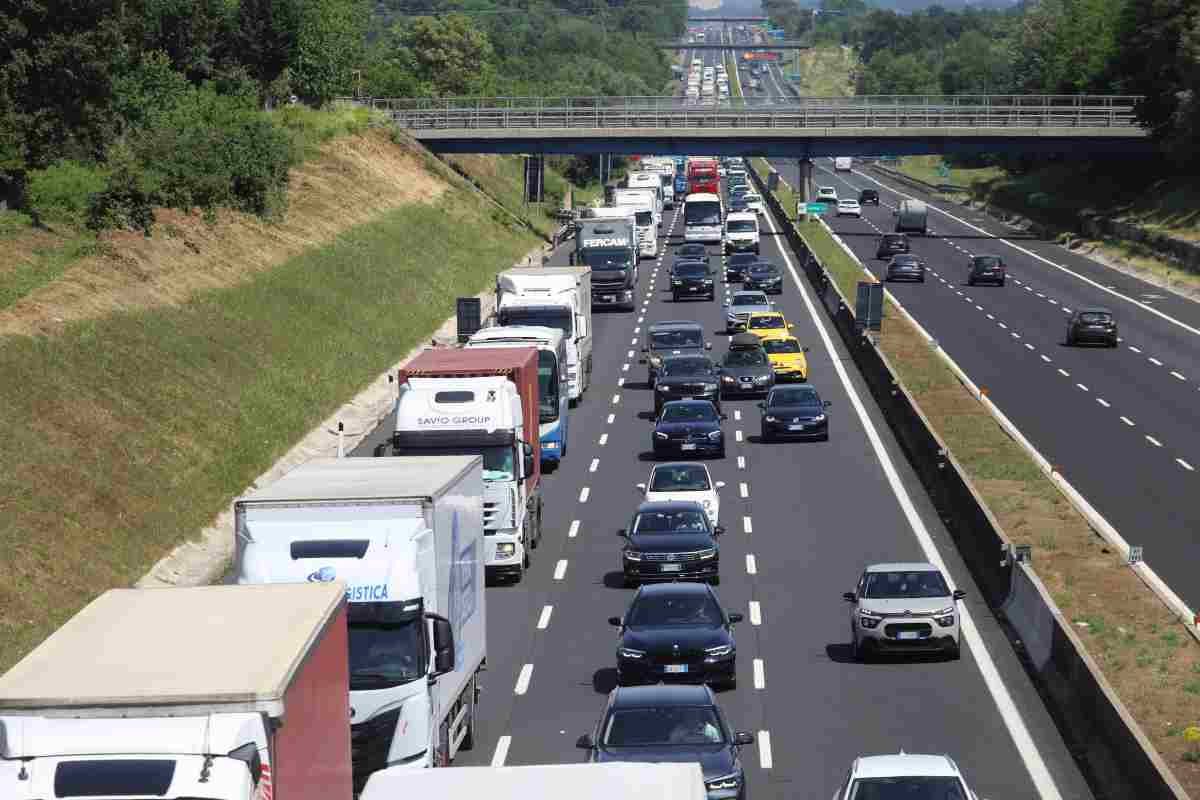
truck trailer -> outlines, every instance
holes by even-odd
[[[169,800],[326,800],[351,797],[350,714],[347,701],[347,606],[344,583],[303,584],[270,586],[213,586],[194,588],[112,589],[95,599],[0,678],[0,796],[8,800],[51,800],[84,797],[157,797]]]
[[[466,800],[470,798],[486,798],[490,800],[612,800],[618,798],[654,798],[658,800],[707,800],[706,788],[699,763],[616,763],[536,765],[509,767],[464,767],[412,776],[377,774],[368,784],[360,800],[410,800],[415,797],[443,798],[447,800]]]
[[[591,269],[593,306],[616,306],[631,312],[637,307],[638,259],[638,240],[632,214],[622,209],[613,209],[614,213],[622,214],[623,218],[592,218],[580,220],[575,238],[576,248],[570,257],[572,265],[585,265]]]
[[[481,675],[486,661],[486,606],[484,599],[482,459],[476,455],[385,458],[314,459],[294,469],[273,484],[235,502],[235,573],[238,584],[289,584],[343,582],[349,606],[348,681],[354,791],[360,791],[371,773],[388,767],[403,771],[450,764],[459,750],[472,749]]]
[[[540,544],[542,512],[538,374],[539,351],[533,347],[495,349],[473,348],[437,348],[424,350],[400,371],[395,430],[390,442],[379,446],[375,453],[404,456],[482,455],[484,560],[488,577],[520,581],[531,562],[532,550]]]

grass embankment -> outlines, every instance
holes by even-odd
[[[1185,787],[1193,794],[1200,792],[1200,750],[1182,734],[1187,727],[1200,724],[1200,645],[1146,586],[1106,546],[1026,454],[1001,428],[931,349],[927,340],[887,301],[880,348],[1013,542],[1032,545],[1035,570],[1118,694]],[[869,279],[858,262],[847,254],[817,220],[797,225],[806,243],[829,272],[846,298],[853,298],[858,281]]]
[[[0,437],[0,615],[0,672],[8,667],[98,593],[110,587],[131,585],[162,555],[197,532],[310,429],[453,314],[454,297],[478,293],[539,240],[440,165],[414,147],[404,153],[414,162],[395,182],[418,185],[416,197],[338,235],[334,240],[224,288],[193,291],[187,300],[63,323],[49,335],[0,335],[0,407],[5,409],[5,436]],[[318,170],[293,200],[293,210],[312,192],[336,215],[342,188]],[[260,246],[274,247],[271,228],[263,228]],[[362,150],[362,159],[375,163],[374,146]]]
[[[491,156],[467,154],[455,154],[444,157],[447,162],[466,175],[484,191],[497,200],[507,209],[544,235],[549,236],[559,227],[554,215],[562,204],[569,184],[560,175],[547,168],[544,180],[544,202],[540,205],[529,205],[524,202],[524,158],[520,156]]]
[[[855,93],[854,73],[859,64],[855,51],[836,45],[823,44],[800,53],[799,61],[800,77],[798,88],[801,96],[820,97],[835,97],[850,96]]]
[[[20,211],[0,210],[0,309],[8,308],[38,288],[58,279],[83,260],[92,256],[111,254],[110,234],[91,231],[86,228],[80,215],[71,215],[42,220],[37,225],[31,216]],[[365,109],[343,109],[335,111],[315,111],[299,106],[289,106],[266,115],[290,137],[294,167],[299,169],[320,155],[322,146],[336,137],[364,132],[370,123],[370,112]],[[74,198],[74,203],[81,209],[86,208],[87,195]]]

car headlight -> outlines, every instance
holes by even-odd
[[[672,281],[672,285],[679,285],[683,284],[681,279],[673,278]]]
[[[736,381],[732,376],[726,375],[722,377],[722,382],[727,383],[733,383]]]
[[[623,551],[623,556],[626,560],[633,561],[642,561],[641,554],[635,551],[629,550]]]
[[[703,282],[704,285],[711,285],[713,284],[713,280],[711,279],[704,279]]]
[[[755,377],[754,382],[759,384],[763,384],[768,382],[772,379],[770,375],[763,375]]]
[[[649,363],[654,366],[657,367],[661,366],[663,360],[661,356],[651,355],[649,358]]]
[[[776,417],[773,415],[768,415],[765,417],[765,421],[770,423],[774,423],[778,421]]]
[[[883,618],[865,610],[860,610],[860,623],[863,628],[870,629],[876,628]]]
[[[706,383],[702,386],[705,392],[709,392],[716,391],[719,386],[715,383]]]
[[[669,387],[659,383],[656,387],[656,391],[665,392],[669,391]]]
[[[698,552],[697,558],[702,560],[706,559],[710,559],[716,557],[716,548],[711,548]]]
[[[706,498],[701,501],[702,506],[707,510],[711,510],[713,504],[711,499]]]
[[[551,441],[543,443],[542,448],[546,450],[557,450],[560,443]]]
[[[711,779],[705,781],[706,790],[711,791],[736,789],[741,785],[743,778],[742,773],[732,773]]]
[[[645,652],[640,650],[624,647],[619,647],[617,652],[619,657],[634,659],[640,659],[645,656]]]
[[[722,431],[718,430],[709,433],[708,438],[713,441],[721,439],[722,435]]]
[[[732,645],[722,645],[704,649],[706,654],[708,657],[721,657],[729,655],[733,650]]]
[[[666,440],[669,438],[667,434],[659,431],[654,432],[654,437],[659,440]]]
[[[952,614],[944,616],[935,616],[934,618],[938,625],[944,628],[953,626],[955,622],[955,616]]]
[[[496,554],[498,557],[505,558],[513,556],[515,552],[515,543],[498,543],[496,546]]]

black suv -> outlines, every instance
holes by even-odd
[[[709,400],[720,411],[720,372],[711,359],[700,355],[665,357],[659,371],[654,393],[654,416],[658,418],[664,403],[676,400]]]
[[[711,349],[711,344],[704,340],[704,328],[700,323],[689,320],[678,320],[654,323],[647,329],[639,363],[648,364],[648,382],[653,387],[659,368],[666,357],[682,355],[702,355],[704,351]]]
[[[924,283],[926,266],[917,256],[905,252],[892,257],[886,268],[885,275],[885,281],[894,281],[903,279],[912,280]]]
[[[743,253],[735,253],[728,256],[725,263],[726,282],[736,282],[744,280],[747,268],[752,264],[757,263],[760,258],[758,254],[742,252]]]
[[[759,338],[753,334],[744,333],[734,335],[730,342],[730,350],[726,353],[721,366],[721,388],[724,396],[743,395],[760,395],[769,391],[775,382],[774,370]]]
[[[1000,286],[1004,286],[1006,282],[1006,268],[1003,261],[1000,257],[992,255],[978,255],[970,257],[968,265],[968,272],[967,283],[972,286],[979,283],[988,282],[994,283]]]
[[[1066,344],[1072,346],[1083,343],[1099,343],[1114,348],[1118,346],[1119,340],[1118,328],[1113,313],[1108,308],[1094,307],[1075,311],[1071,316],[1067,329]]]
[[[901,253],[909,253],[910,249],[908,239],[905,234],[891,233],[884,234],[880,237],[877,248],[876,258],[880,259],[887,258],[893,255]]]
[[[671,270],[672,299],[678,303],[681,299],[701,297],[710,300],[715,300],[715,279],[713,270],[705,261],[676,261]]]
[[[702,261],[707,263],[711,260],[705,244],[692,242],[681,245],[675,249],[674,256],[676,261]]]
[[[879,206],[880,202],[879,192],[877,190],[868,188],[860,190],[859,201],[860,205],[864,205],[869,204]]]
[[[643,581],[689,579],[719,583],[719,550],[716,539],[725,532],[721,526],[712,526],[702,505],[695,501],[653,501],[640,504],[628,528],[618,530],[617,535],[626,540],[622,550],[623,575],[627,586]]]

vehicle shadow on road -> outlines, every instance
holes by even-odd
[[[602,580],[604,587],[611,589],[624,589],[628,588],[625,583],[624,574],[621,570],[616,570],[605,573]]]
[[[615,667],[606,667],[595,671],[592,678],[592,686],[595,692],[606,695],[618,686],[617,677],[617,671]]]

